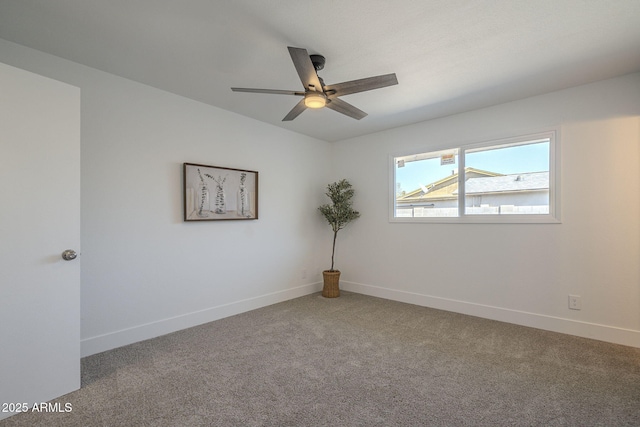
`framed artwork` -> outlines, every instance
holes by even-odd
[[[184,221],[246,220],[258,219],[258,172],[254,171],[198,164],[183,163],[184,201]]]

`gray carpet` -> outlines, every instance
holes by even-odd
[[[640,349],[615,345],[345,292],[338,299],[326,299],[314,294],[82,359],[82,388],[54,401],[73,404],[71,413],[23,413],[0,422],[2,426],[412,426],[640,426]]]

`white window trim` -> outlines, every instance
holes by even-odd
[[[485,223],[503,224],[516,223],[520,224],[532,223],[561,223],[561,210],[560,195],[561,191],[560,172],[560,133],[559,128],[551,128],[544,131],[511,137],[464,144],[450,144],[445,146],[427,147],[420,149],[406,150],[400,153],[394,153],[389,156],[389,222],[396,223]],[[506,145],[549,138],[550,142],[549,165],[549,214],[522,215],[468,215],[464,214],[465,206],[464,200],[465,190],[464,172],[465,164],[465,155],[467,150],[489,147],[496,145]],[[459,217],[395,217],[396,205],[396,178],[395,173],[396,169],[395,160],[398,157],[410,156],[415,154],[458,149],[458,189],[459,194],[458,205]]]

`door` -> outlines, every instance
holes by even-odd
[[[12,67],[0,63],[0,406],[0,419],[77,389],[80,385],[80,259],[66,261],[60,256],[65,249],[80,250],[80,92],[78,88]]]

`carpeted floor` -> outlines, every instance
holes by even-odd
[[[82,359],[82,389],[53,401],[73,406],[71,413],[23,413],[0,422],[0,426],[460,426],[640,426],[640,349],[615,345],[345,292],[338,299],[326,299],[314,294]]]

